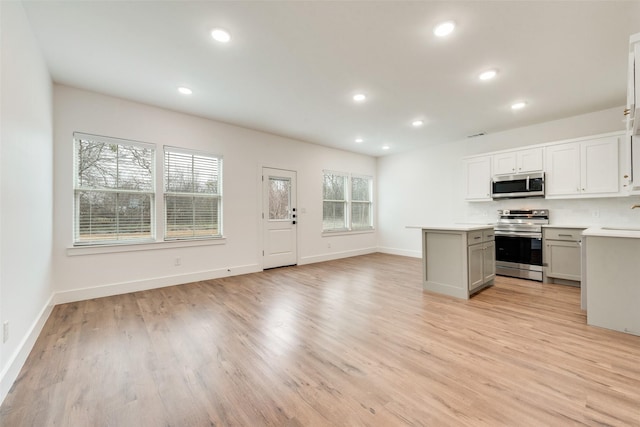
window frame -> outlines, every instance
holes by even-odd
[[[210,240],[219,240],[224,238],[223,231],[223,156],[203,151],[165,145],[163,148],[162,170],[163,192],[163,242],[189,241]],[[204,199],[215,200],[218,214],[216,222],[218,233],[212,235],[169,237],[168,224],[168,213],[167,202],[168,196],[196,197]],[[181,191],[170,191],[168,188],[169,176],[168,178],[169,170],[167,167],[167,153],[179,155],[191,156],[193,166],[193,158],[200,157],[210,159],[215,159],[217,162],[217,189],[216,193],[206,193],[194,191],[189,192]],[[195,227],[195,217],[194,224],[191,225]],[[194,173],[193,167],[191,172]]]
[[[369,230],[373,229],[373,176],[352,174],[349,179],[349,183],[350,207],[349,211],[350,217],[350,230],[354,231],[358,231]],[[354,204],[369,205],[369,224],[365,226],[359,227],[354,227],[353,222],[353,208]],[[353,200],[353,182],[354,178],[366,180],[368,185],[368,200],[364,201],[358,200]]]
[[[148,143],[125,139],[89,134],[81,132],[73,132],[73,196],[74,200],[73,211],[73,235],[72,239],[74,247],[86,247],[112,245],[118,246],[122,245],[145,244],[156,241],[156,145]],[[121,194],[140,194],[149,196],[149,237],[144,238],[102,239],[80,240],[81,219],[80,214],[80,194],[90,192],[109,194],[115,194],[116,198]],[[117,188],[84,186],[79,181],[79,145],[83,141],[87,141],[112,145],[141,148],[150,150],[150,190],[138,190],[122,188]],[[118,207],[116,203],[116,236],[121,234],[120,224],[118,214]],[[116,155],[116,182],[119,176],[119,165],[118,158]]]
[[[349,231],[348,210],[349,208],[348,202],[349,180],[349,175],[346,173],[327,170],[323,170],[322,191],[322,229],[323,233],[340,232]],[[325,228],[325,224],[324,209],[325,203],[342,203],[344,215],[343,226],[338,228]],[[330,175],[343,178],[344,194],[344,199],[325,199],[325,188],[326,176]]]
[[[322,233],[325,234],[351,233],[366,232],[374,230],[373,191],[373,177],[369,175],[347,173],[330,170],[323,170],[322,193],[323,200]],[[344,227],[340,228],[325,228],[324,211],[324,206],[325,202],[344,202]],[[343,176],[345,187],[345,200],[335,200],[325,199],[325,180],[327,175]],[[369,214],[370,218],[369,225],[361,227],[354,227],[353,220],[353,208],[354,204],[367,204],[369,207]],[[368,183],[368,201],[353,200],[353,178],[360,179],[366,179]]]

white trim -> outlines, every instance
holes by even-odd
[[[329,231],[331,230],[329,230],[323,231],[321,235],[322,237],[326,237],[346,235],[362,234],[375,233],[375,228],[371,228],[369,229],[344,230]]]
[[[221,155],[214,154],[210,152],[199,150],[195,150],[186,148],[167,145],[163,145],[163,153],[166,155],[167,151],[178,154],[190,155],[194,155],[200,157],[215,158],[219,160],[223,160],[223,156]],[[163,165],[164,163],[164,155],[163,157]]]
[[[55,304],[60,304],[98,298],[172,286],[207,280],[258,272],[263,271],[258,264],[251,264],[185,274],[159,277],[133,281],[109,284],[95,287],[74,289],[66,291],[56,292],[53,297]]]
[[[397,248],[381,247],[377,247],[377,252],[394,255],[404,256],[409,257],[418,258],[422,258],[422,254],[421,251],[409,250],[401,249]]]
[[[368,248],[346,251],[313,256],[301,257],[299,261],[299,265],[303,265],[339,259],[352,257],[356,256],[365,255],[377,252],[377,248],[373,247]]]
[[[76,256],[98,254],[126,252],[154,250],[179,248],[183,247],[204,246],[219,245],[226,244],[226,237],[220,238],[193,239],[161,241],[132,244],[93,245],[69,247],[66,250],[67,256]]]
[[[8,359],[5,364],[5,368],[0,372],[0,404],[3,402],[9,391],[16,380],[45,324],[53,309],[53,303],[54,297],[53,293],[47,302],[40,312],[14,352]]]
[[[130,145],[152,150],[155,152],[157,145],[154,143],[144,142],[115,137],[111,137],[80,132],[74,132],[73,135],[74,142],[78,140],[78,139],[83,140],[95,141],[104,142],[109,144],[124,145]]]
[[[587,139],[596,139],[615,136],[618,137],[625,135],[625,131],[614,131],[600,134],[589,135],[573,138],[528,145],[494,151],[487,152],[479,154],[475,154],[463,157],[463,160],[473,159],[478,157],[491,156],[498,154],[513,152],[526,149],[544,148],[555,145],[581,141]]]

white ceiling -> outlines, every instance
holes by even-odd
[[[22,2],[55,82],[108,94],[318,144],[379,156],[461,139],[480,132],[489,133],[622,105],[625,101],[628,41],[631,33],[640,32],[640,1],[494,1],[444,2],[428,1],[87,1],[26,1]],[[446,19],[457,23],[454,34],[442,39],[433,36],[433,26]],[[209,35],[213,27],[227,28],[233,39],[227,44],[218,44]],[[498,77],[488,83],[477,80],[478,73],[492,66],[499,70]],[[359,90],[369,95],[366,103],[355,104],[350,97]],[[525,110],[511,111],[511,103],[522,98],[529,103]],[[176,92],[179,85],[189,86],[194,93],[187,97]],[[413,128],[410,123],[420,117],[427,123],[421,128]],[[358,135],[365,139],[360,145],[353,141]],[[380,149],[385,143],[391,147],[387,152]]]

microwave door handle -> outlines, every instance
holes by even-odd
[[[526,181],[526,191],[530,191],[530,178],[531,177],[527,176]]]

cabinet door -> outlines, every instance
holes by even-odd
[[[483,256],[483,244],[476,244],[468,247],[468,274],[469,292],[483,285],[484,284],[483,263],[484,265]]]
[[[491,156],[484,156],[465,160],[464,165],[465,165],[466,181],[465,179],[466,187],[466,200],[480,201],[491,200],[490,192],[491,180]]]
[[[629,55],[628,64],[628,68],[627,97],[627,101],[625,113],[626,119],[626,129],[628,133],[633,133],[633,121],[635,110],[636,97],[635,88],[635,53],[632,49]],[[637,45],[640,47],[640,44]]]
[[[630,145],[631,167],[631,179],[632,177],[631,188],[633,194],[637,194],[638,191],[640,191],[640,136],[630,136]]]
[[[536,148],[534,149],[522,150],[517,152],[517,172],[521,173],[537,171],[543,171],[543,148]]]
[[[549,277],[568,280],[581,281],[581,254],[579,242],[563,241],[559,241],[547,240],[546,247],[545,257],[547,261],[546,274]]]
[[[545,192],[547,196],[566,195],[580,194],[580,143],[566,143],[546,147],[546,161]]]
[[[585,194],[618,193],[619,189],[618,156],[618,137],[609,137],[586,141],[581,142],[581,192]]]
[[[493,156],[493,173],[497,175],[504,174],[512,174],[516,172],[516,152],[510,152],[506,153],[497,154]]]
[[[483,283],[486,283],[491,280],[495,278],[495,268],[496,264],[495,259],[495,242],[491,241],[484,244],[483,263],[483,277],[484,275]]]

